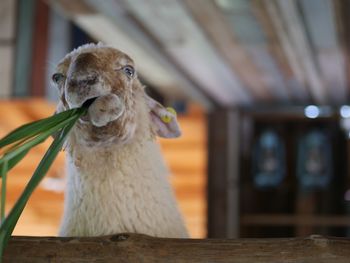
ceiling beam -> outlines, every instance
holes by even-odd
[[[257,86],[265,95],[265,99],[269,94],[271,98],[270,101],[290,102],[291,98],[291,94],[285,83],[280,69],[276,61],[268,47],[265,34],[254,13],[251,1],[221,1],[217,0],[215,5],[211,2],[212,6],[207,11],[212,13],[215,8],[220,9],[220,13],[224,15],[227,23],[228,32],[226,34],[233,36],[237,44],[236,47],[240,45],[251,62],[257,70],[258,75],[250,74],[250,78],[258,78]],[[212,27],[217,19],[218,16],[211,15],[210,19],[210,23],[205,23],[204,28]],[[219,31],[219,27],[214,30],[212,32]],[[222,42],[220,38],[217,42]],[[230,48],[234,48],[232,43]],[[230,41],[224,44],[230,44]],[[195,11],[197,7],[193,7]],[[217,32],[215,37],[218,37]],[[206,14],[205,18],[209,16]]]
[[[331,3],[333,4],[337,34],[338,43],[343,53],[344,64],[345,82],[347,96],[344,98],[348,103],[349,99],[350,91],[350,34],[350,21],[349,17],[350,11],[350,2],[342,0],[335,0]]]
[[[297,75],[303,79],[305,84],[309,88],[311,96],[316,103],[323,104],[327,103],[327,93],[322,78],[315,60],[313,56],[313,51],[310,45],[304,26],[302,22],[302,18],[297,8],[296,1],[292,0],[275,1],[270,0],[268,1],[264,1],[267,6],[267,9],[270,13],[278,33],[283,40],[283,44],[289,46],[285,48],[288,50],[290,60],[293,55],[296,61],[293,61],[294,65],[293,69],[298,71]]]
[[[272,99],[273,95],[267,86],[263,73],[256,66],[253,62],[247,51],[244,47],[244,43],[240,43],[234,33],[224,14],[212,0],[184,0],[184,2],[196,21],[202,26],[205,33],[207,34],[208,38],[218,50],[233,72],[236,72],[244,85],[251,93],[254,99],[261,101],[268,101]]]
[[[107,44],[114,46],[128,54],[134,59],[141,76],[162,94],[172,99],[187,99],[195,101],[201,104],[207,110],[211,110],[214,106],[211,100],[206,96],[185,76],[165,58],[162,55],[159,51],[142,37],[135,39],[135,30],[136,26],[126,20],[122,25],[116,21],[110,18],[110,15],[96,9],[96,3],[92,6],[90,2],[81,0],[75,1],[73,7],[65,0],[49,1],[53,7],[64,12],[73,22],[94,38]],[[105,8],[110,8],[110,11],[118,14],[120,19],[125,19],[125,15],[121,17],[122,11],[116,6],[107,5],[113,3],[113,1],[102,1],[97,3]],[[130,37],[130,31],[134,34]],[[130,25],[126,29],[125,25]]]
[[[315,57],[320,67],[320,71],[328,89],[333,91],[328,94],[333,104],[339,104],[344,103],[347,97],[346,79],[345,72],[345,58],[343,50],[340,45],[336,25],[335,10],[333,1],[329,0],[312,0],[302,1],[298,1],[305,22],[305,26],[315,51]]]
[[[176,65],[180,66],[196,83],[220,104],[223,106],[230,106],[240,104],[246,104],[251,102],[251,98],[247,91],[238,78],[227,64],[210,44],[207,40],[200,27],[193,20],[184,6],[180,1],[174,0],[135,0],[131,1],[123,1],[127,9],[145,28],[159,43],[161,47],[160,51],[168,54]]]
[[[47,59],[50,65],[47,69],[46,80],[46,97],[51,101],[57,101],[59,97],[59,93],[52,86],[52,76],[55,72],[55,65],[70,51],[71,47],[71,25],[70,21],[66,19],[52,9],[50,9],[49,19],[48,26],[48,36]]]
[[[253,11],[263,30],[266,36],[267,46],[271,54],[277,63],[278,67],[283,79],[284,85],[289,91],[291,98],[291,102],[298,103],[303,103],[310,100],[309,92],[304,84],[297,77],[298,69],[294,70],[292,66],[293,66],[294,58],[292,58],[291,49],[289,51],[287,50],[288,46],[283,47],[283,40],[277,31],[271,16],[266,8],[266,1],[256,0],[252,2],[252,7]],[[290,57],[288,56],[288,52],[290,52]]]

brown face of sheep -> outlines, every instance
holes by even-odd
[[[60,93],[60,101],[57,108],[57,112],[73,108],[80,107],[83,103],[92,98],[96,98],[90,106],[88,110],[88,114],[80,119],[76,126],[76,128],[79,133],[78,139],[82,142],[91,146],[99,146],[104,147],[112,143],[123,143],[129,140],[135,132],[136,126],[142,124],[137,122],[145,122],[151,134],[155,134],[161,137],[170,138],[178,137],[181,133],[176,118],[176,114],[166,109],[161,105],[146,95],[142,86],[136,76],[133,60],[125,54],[113,48],[96,46],[94,47],[84,47],[68,54],[59,64],[56,72],[52,77],[53,81],[58,88]],[[141,111],[148,114],[149,118],[145,117],[137,118],[137,111]],[[142,103],[146,108],[142,109]]]
[[[120,141],[124,141],[131,137],[135,129],[135,124],[133,121],[135,117],[135,113],[133,109],[135,89],[139,88],[140,85],[135,86],[136,79],[133,61],[125,54],[113,48],[100,48],[96,49],[82,51],[67,57],[58,65],[57,72],[52,77],[59,89],[61,98],[61,110],[79,107],[86,101],[92,98],[97,98],[89,108],[88,114],[80,119],[77,128],[81,131],[82,139],[88,142],[110,142],[114,139]]]

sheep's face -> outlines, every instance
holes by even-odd
[[[109,94],[115,94],[119,96],[128,95],[124,93],[132,93],[132,83],[135,76],[133,61],[125,54],[115,49],[105,47],[95,48],[91,49],[87,48],[80,51],[82,52],[73,52],[64,59],[57,67],[57,73],[53,75],[53,80],[61,91],[62,101],[70,108],[80,107],[87,99],[103,96]]]
[[[155,132],[164,137],[174,137],[179,135],[179,130],[174,116],[169,113],[159,104],[155,102],[146,95],[136,76],[133,60],[125,54],[113,48],[101,45],[93,45],[89,44],[77,49],[68,54],[58,65],[56,72],[52,77],[53,81],[58,88],[60,93],[60,102],[57,109],[58,112],[68,109],[80,107],[85,102],[90,99],[95,98],[95,100],[89,108],[88,114],[80,119],[76,127],[79,133],[79,139],[90,145],[105,147],[103,146],[112,142],[127,142],[133,135],[137,127],[139,104],[148,105],[151,115],[148,121],[155,123]],[[169,128],[159,127],[159,125],[164,126],[160,120],[163,115],[170,115],[176,123],[165,124],[172,129],[172,134],[168,133]]]

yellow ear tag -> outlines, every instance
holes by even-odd
[[[170,123],[172,120],[172,116],[166,115],[164,116],[162,116],[161,119],[164,123]],[[170,107],[169,107],[165,109],[167,110],[167,111],[175,115],[176,117],[176,113],[175,109],[174,109]]]

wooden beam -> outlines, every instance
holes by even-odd
[[[48,1],[50,5],[54,6],[54,8],[58,8],[62,10],[60,11],[67,12],[70,14],[89,15],[93,15],[97,13],[97,11],[95,10],[89,5],[82,0],[77,0],[73,1],[67,0],[45,0]]]
[[[316,194],[313,192],[308,192],[301,190],[303,189],[298,189],[295,200],[295,211],[296,217],[300,219],[305,218],[312,217],[315,213],[316,212],[317,200]],[[296,236],[304,236],[312,234],[314,230],[314,225],[308,224],[299,224],[301,223],[297,224],[295,228],[295,232]]]
[[[298,69],[293,69],[293,62],[292,53],[288,58],[288,52],[286,49],[289,47],[283,47],[283,36],[279,36],[279,34],[284,34],[281,32],[277,32],[276,27],[280,27],[282,25],[274,25],[273,19],[266,8],[266,1],[254,0],[256,1],[252,1],[252,8],[254,13],[262,28],[266,35],[267,46],[271,54],[274,58],[280,70],[282,77],[284,81],[284,86],[289,90],[292,102],[304,103],[311,100],[308,92],[306,86],[301,83],[301,81],[298,81],[296,74],[298,74]],[[287,45],[289,43],[284,43]]]
[[[296,57],[296,58],[300,63],[302,73],[305,83],[310,90],[312,97],[316,103],[324,104],[328,102],[327,95],[323,80],[313,56],[313,51],[307,37],[301,16],[296,5],[296,1],[292,0],[285,0],[283,1],[265,1],[268,7],[268,10],[274,9],[275,11],[270,14],[275,16],[276,23],[283,24],[287,33],[288,42],[292,45],[294,51],[291,55]],[[280,34],[285,34],[280,31]]]
[[[47,54],[48,36],[49,9],[46,3],[41,0],[36,0],[36,8],[35,12],[36,14],[34,23],[33,46],[33,58],[31,67],[32,69],[31,85],[30,90],[31,90],[30,95],[43,97],[45,95],[46,87]]]
[[[281,44],[283,51],[287,58],[288,62],[297,81],[297,85],[303,88],[304,92],[302,93],[309,93],[306,86],[306,82],[302,66],[295,53],[294,47],[290,41],[286,30],[280,13],[275,4],[271,1],[259,1],[263,6],[262,11],[266,9],[267,15],[271,20],[273,27],[273,31],[275,31]]]
[[[84,11],[80,12],[77,8],[70,9],[70,5],[61,5],[62,0],[58,1],[50,1],[50,4],[57,10],[62,12],[72,20],[76,24],[95,39],[113,46],[129,54],[135,60],[139,73],[147,82],[151,84],[162,94],[172,98],[190,99],[200,103],[207,111],[213,107],[213,103],[196,87],[184,76],[173,67],[168,65],[172,65],[164,59],[156,47],[144,42],[139,39],[136,40],[130,36],[131,29],[123,27],[108,15],[98,10],[105,7],[111,1],[105,1],[92,4],[81,0],[73,1],[76,2],[81,2],[81,5],[87,5],[90,11],[89,15]],[[117,9],[113,6],[108,8],[110,12],[115,11],[115,16],[122,15],[122,19],[126,16],[119,13],[122,11]],[[123,24],[133,27],[126,20]],[[99,9],[95,9],[99,4]]]
[[[47,65],[46,88],[46,98],[51,101],[58,101],[59,94],[56,88],[52,84],[52,76],[55,72],[55,67],[60,60],[70,51],[71,47],[71,24],[69,20],[56,12],[52,7],[49,11],[49,15],[48,28],[49,26],[48,35],[48,40],[47,59],[50,63]]]
[[[208,125],[208,237],[219,238],[237,238],[239,235],[239,170],[240,128],[240,116],[237,110],[215,110],[209,114]]]
[[[261,78],[261,85],[266,87],[273,97],[273,101],[288,102],[291,100],[291,94],[282,76],[282,73],[275,59],[272,55],[268,47],[265,33],[262,27],[259,23],[254,12],[254,6],[251,1],[241,2],[218,1],[216,2],[224,14],[232,29],[237,40],[244,48],[257,69],[259,70]]]
[[[17,5],[16,1],[10,0],[2,0],[0,4],[0,41],[3,42],[7,42],[14,41],[15,37],[15,13]]]
[[[264,81],[269,88],[270,92],[274,95],[274,100],[271,102],[280,103],[287,103],[292,101],[290,92],[282,77],[282,73],[270,51],[266,43],[262,43],[260,44],[245,44],[245,46],[257,67],[263,72]]]
[[[304,226],[321,227],[319,226],[336,227],[350,227],[350,216],[334,215],[323,215],[301,214],[246,214],[241,216],[241,224],[245,226]]]
[[[1,60],[0,67],[0,77],[1,81],[0,94],[0,98],[2,99],[6,98],[10,98],[13,92],[12,83],[13,83],[13,79],[14,57],[14,46],[12,45],[3,45],[5,46],[0,46],[0,56]]]
[[[349,262],[350,254],[350,239],[326,237],[315,235],[305,238],[256,239],[185,239],[155,238],[143,235],[133,234],[120,234],[112,236],[79,238],[73,237],[60,238],[54,237],[12,237],[4,254],[4,262],[19,262],[23,263],[36,262],[63,262],[67,263],[84,262],[184,262],[219,262],[224,263],[232,262],[251,263],[290,262],[317,263],[342,263]]]
[[[334,0],[333,3],[337,30],[339,43],[344,53],[344,66],[346,81],[347,96],[346,99],[349,100],[350,80],[350,48],[349,50],[350,42],[350,22],[349,18],[350,8],[350,2],[342,0]]]
[[[29,96],[30,86],[29,87],[30,81],[32,58],[32,38],[34,26],[35,10],[35,0],[18,0],[18,12],[17,35],[17,40],[15,62],[15,69],[14,86],[13,95],[21,97]]]
[[[0,67],[0,75],[1,83],[0,94],[0,98],[10,98],[13,92],[14,65],[15,41],[15,29],[16,13],[17,1],[8,0],[4,0],[0,2],[0,56],[1,60]]]
[[[148,1],[138,0],[132,1],[123,1],[127,9],[144,27],[160,43],[162,51],[168,54],[172,61],[181,67],[195,82],[221,105],[232,105],[249,103],[251,99],[245,88],[242,85],[239,79],[222,59],[214,48],[208,42],[200,27],[196,24],[180,1],[166,0],[167,1],[151,0]]]
[[[193,16],[195,20],[199,23],[210,40],[218,50],[233,72],[237,73],[243,84],[250,92],[252,94],[253,98],[259,101],[269,101],[274,97],[265,80],[263,72],[260,71],[253,62],[250,56],[244,46],[244,43],[239,43],[239,41],[235,35],[223,12],[217,6],[214,1],[208,0],[184,0],[184,2]]]
[[[330,0],[309,0],[307,1],[299,1],[301,12],[305,21],[305,25],[311,42],[315,49],[315,58],[320,68],[320,72],[324,79],[325,85],[329,92],[330,100],[333,104],[341,104],[347,101],[348,94],[346,85],[345,66],[345,60],[344,51],[341,46],[336,26],[336,16],[334,2]]]

